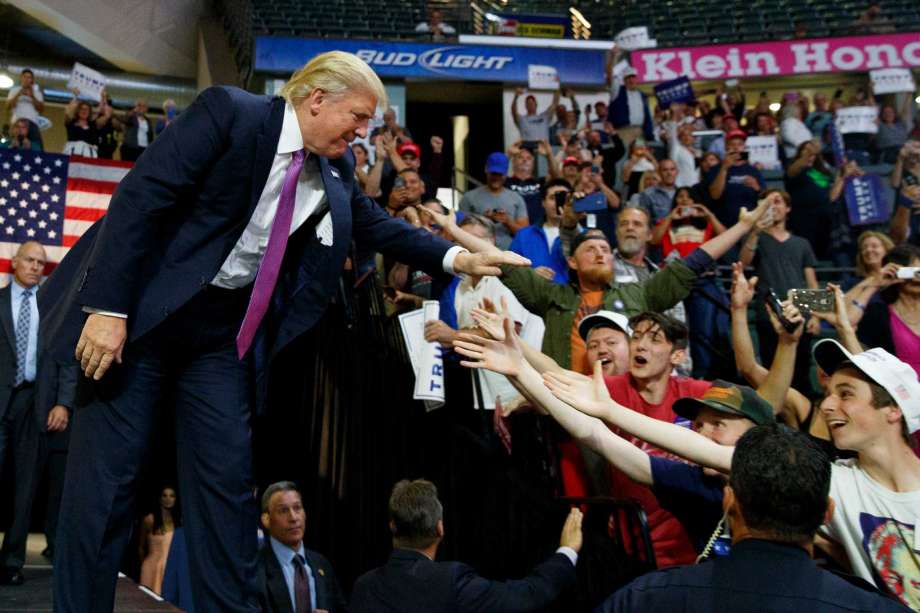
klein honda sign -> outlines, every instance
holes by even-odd
[[[742,44],[693,47],[645,49],[631,52],[631,62],[642,82],[668,81],[684,75],[692,80],[739,78],[838,72],[861,72],[884,68],[920,68],[920,33],[902,33],[898,34],[818,39],[803,39]]]

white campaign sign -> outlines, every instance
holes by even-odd
[[[555,67],[542,65],[528,65],[528,88],[532,90],[549,90],[554,91],[559,88],[559,80],[558,73]]]
[[[101,94],[106,84],[106,77],[99,72],[79,63],[74,63],[70,79],[66,87],[70,90],[78,89],[80,97],[90,99],[97,102],[101,100]]]
[[[905,68],[887,68],[885,69],[871,70],[869,74],[872,84],[874,94],[881,94],[905,92],[915,92],[915,84],[910,70]]]
[[[745,143],[746,150],[749,156],[749,163],[753,165],[758,163],[767,169],[775,169],[781,166],[779,158],[777,140],[775,136],[753,136],[748,138]]]
[[[445,403],[444,370],[441,345],[436,342],[427,342],[422,338],[420,344],[420,353],[418,361],[418,369],[413,397],[417,400],[423,400],[428,411],[442,407]],[[422,329],[425,322],[439,319],[439,301],[428,300],[423,303],[423,310]]]
[[[835,121],[837,129],[841,134],[854,133],[878,133],[878,127],[877,121],[878,115],[878,108],[874,106],[854,106],[841,108],[837,111]]]
[[[628,51],[640,49],[655,48],[657,45],[657,40],[649,38],[647,26],[639,26],[624,29],[615,37],[615,41],[618,47]]]

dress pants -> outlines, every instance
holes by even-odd
[[[167,397],[175,401],[178,481],[185,531],[189,540],[190,577],[196,610],[226,613],[257,610],[256,531],[257,509],[253,493],[250,423],[252,382],[248,361],[237,359],[235,341],[249,298],[249,291],[207,287],[148,334],[126,346],[122,362],[95,384],[81,377],[80,386],[92,385],[88,400],[82,397],[85,387],[78,389],[55,552],[54,597],[56,612],[112,612],[118,570],[128,542],[135,513],[136,479],[162,404]]]
[[[31,506],[37,483],[37,468],[39,456],[39,442],[40,436],[34,414],[35,389],[31,384],[13,390],[4,416],[0,421],[0,473],[2,473],[5,458],[9,455],[13,465],[13,518],[4,538],[2,549],[0,549],[0,566],[10,569],[21,569],[24,564],[31,511]]]

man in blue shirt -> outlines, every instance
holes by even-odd
[[[263,494],[261,522],[269,537],[258,558],[258,568],[261,590],[261,606],[264,613],[309,613],[315,611],[344,612],[346,603],[330,562],[319,553],[305,548],[303,541],[306,517],[300,494],[293,482],[283,481],[270,485]]]
[[[721,165],[711,168],[703,180],[703,184],[713,201],[713,211],[723,224],[730,227],[737,221],[740,208],[744,207],[750,210],[756,207],[758,195],[764,188],[765,181],[759,169],[749,164],[744,154],[746,135],[742,130],[738,129],[725,134],[726,153]]]
[[[568,182],[563,179],[554,179],[546,184],[542,191],[543,222],[539,224],[532,224],[518,231],[511,243],[510,250],[530,259],[535,272],[548,280],[561,284],[568,283],[568,266],[560,243],[559,234],[562,208],[572,192]]]

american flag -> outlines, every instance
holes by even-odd
[[[33,240],[43,243],[48,256],[45,274],[50,274],[67,252],[93,223],[104,216],[113,192],[120,181],[132,167],[132,163],[14,149],[0,150],[0,274],[4,285],[11,271],[11,259],[22,242]]]

